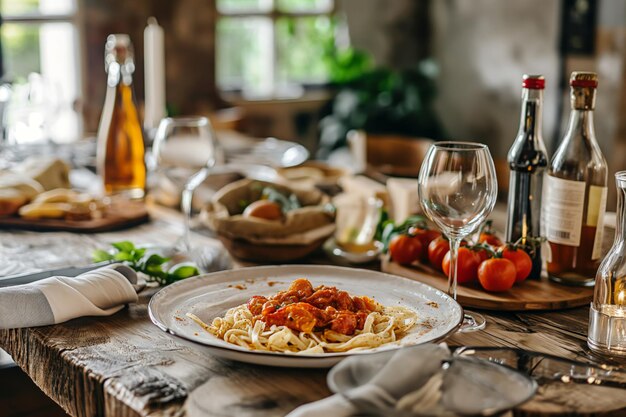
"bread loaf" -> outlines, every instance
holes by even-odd
[[[71,209],[71,205],[66,203],[34,203],[23,206],[19,210],[19,215],[24,218],[33,219],[41,219],[45,218],[50,219],[57,219],[64,218]]]
[[[69,173],[69,166],[63,161],[55,157],[47,156],[37,156],[28,158],[12,170],[18,174],[32,179],[40,183],[44,190],[50,190],[58,188],[70,188]]]
[[[0,216],[7,216],[12,215],[18,212],[19,208],[28,202],[27,197],[21,192],[17,189],[13,188],[8,188],[4,189],[0,189]]]

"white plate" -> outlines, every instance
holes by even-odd
[[[246,146],[238,148],[225,148],[225,154],[227,162],[237,164],[247,164],[266,165],[278,168],[285,168],[299,165],[308,159],[309,153],[305,147],[297,143],[277,139],[271,137],[253,144],[247,143]]]
[[[332,366],[348,355],[370,353],[441,340],[457,330],[462,321],[463,312],[461,306],[448,295],[423,283],[396,276],[368,270],[330,266],[298,265],[282,265],[245,268],[218,272],[184,280],[164,288],[154,295],[149,304],[149,314],[152,321],[161,329],[171,334],[208,347],[214,355],[227,359],[263,365],[293,367],[323,368]],[[418,324],[399,341],[366,351],[301,355],[272,352],[253,351],[224,341],[207,332],[194,322],[186,317],[186,312],[191,312],[209,324],[216,316],[221,316],[230,308],[244,303],[253,295],[271,295],[286,289],[293,280],[302,277],[309,279],[314,287],[320,285],[335,286],[354,295],[370,296],[380,303],[387,306],[402,305],[418,312]]]

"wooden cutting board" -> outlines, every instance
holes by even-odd
[[[105,216],[99,219],[85,220],[43,219],[26,219],[16,216],[4,217],[0,217],[0,229],[13,229],[39,231],[65,231],[81,233],[92,233],[107,232],[132,227],[147,222],[150,218],[146,207],[143,202],[115,202],[107,211]]]
[[[490,293],[483,290],[478,283],[457,286],[457,300],[463,307],[489,310],[512,311],[547,310],[556,310],[581,306],[589,304],[593,297],[593,287],[566,286],[549,281],[546,276],[539,280],[527,280],[520,284],[517,284],[507,292],[499,293]],[[441,273],[423,265],[409,266],[403,266],[391,261],[386,256],[382,262],[382,271],[419,281],[445,292],[447,292],[447,278]]]

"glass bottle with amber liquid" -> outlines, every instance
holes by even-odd
[[[544,213],[547,239],[550,249],[550,258],[547,264],[548,275],[552,280],[567,284],[593,286],[602,253],[603,225],[607,192],[607,164],[595,137],[593,118],[598,81],[596,73],[586,72],[573,72],[570,79],[572,108],[567,131],[551,161],[544,185]]]
[[[524,75],[522,82],[522,107],[518,134],[508,154],[507,160],[510,170],[510,180],[507,211],[507,220],[505,236],[507,242],[519,242],[524,245],[532,248],[531,254],[533,266],[529,277],[540,278],[542,267],[542,259],[539,244],[541,240],[541,227],[540,223],[542,190],[545,172],[549,162],[546,149],[542,138],[541,123],[543,100],[543,91],[545,87],[545,78],[541,75]]]
[[[107,91],[97,136],[98,144],[97,154],[98,172],[103,179],[105,192],[109,195],[123,194],[131,198],[141,198],[145,195],[146,177],[146,169],[144,155],[144,138],[133,95],[132,84],[132,75],[135,70],[132,44],[128,35],[122,34],[108,35],[105,47],[105,67],[107,74]]]

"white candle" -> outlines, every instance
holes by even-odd
[[[164,36],[162,27],[159,26],[156,18],[152,17],[148,19],[148,24],[144,31],[144,57],[145,93],[144,126],[147,131],[157,128],[161,119],[165,117],[165,70],[164,47]]]

